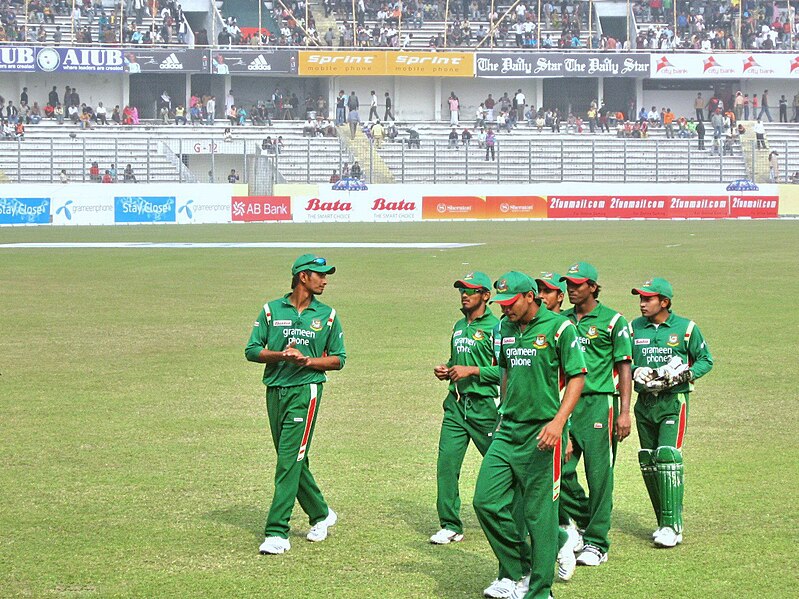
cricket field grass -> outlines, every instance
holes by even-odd
[[[325,543],[306,543],[308,524],[298,507],[292,520],[291,551],[283,556],[260,556],[257,551],[271,497],[274,460],[265,409],[262,366],[246,362],[242,351],[262,303],[289,291],[291,262],[303,249],[0,249],[0,466],[0,597],[71,597],[477,598],[496,575],[496,562],[470,506],[480,455],[471,447],[460,479],[466,540],[440,548],[427,542],[438,527],[435,509],[435,466],[444,384],[433,378],[432,367],[448,358],[448,338],[460,304],[451,282],[471,270],[484,270],[493,278],[508,270],[564,270],[576,260],[590,261],[600,270],[601,301],[633,318],[639,314],[630,289],[652,275],[667,277],[675,287],[674,311],[695,320],[708,340],[716,367],[695,385],[685,446],[686,475],[685,542],[674,550],[653,550],[649,536],[656,524],[638,468],[636,433],[619,447],[609,562],[597,568],[579,568],[571,582],[555,584],[556,598],[784,598],[798,596],[795,556],[799,517],[797,383],[799,260],[799,222],[694,222],[568,222],[86,227],[0,229],[0,243],[102,241],[242,242],[295,241],[324,256],[338,268],[321,299],[338,310],[345,332],[348,361],[327,383],[310,456],[314,474],[340,520]],[[318,248],[317,242],[480,242],[457,250]]]

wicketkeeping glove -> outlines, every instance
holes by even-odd
[[[633,380],[637,383],[641,385],[645,385],[649,382],[653,380],[657,377],[657,373],[652,368],[646,367],[640,367],[636,368],[633,374]]]
[[[655,378],[645,383],[648,392],[656,394],[668,387],[667,381],[662,378]]]
[[[657,369],[658,378],[665,382],[665,388],[669,388],[692,380],[693,376],[689,368],[689,365],[682,362],[681,358],[675,356],[666,364]]]

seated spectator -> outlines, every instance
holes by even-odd
[[[200,125],[204,124],[204,120],[201,108],[199,104],[196,104],[189,109],[190,120],[192,125],[198,124],[199,122]]]
[[[231,105],[226,112],[226,118],[230,121],[231,126],[235,126],[238,122],[238,114],[237,109],[235,105]]]
[[[478,148],[481,149],[485,149],[486,139],[486,133],[485,128],[481,128],[477,135],[477,140]]]
[[[329,183],[334,183],[338,182],[341,178],[338,173],[334,168],[333,170],[329,180]]]
[[[15,125],[14,132],[14,138],[19,141],[24,140],[25,134],[25,126],[21,120]]]
[[[123,181],[126,183],[136,183],[137,181],[131,164],[129,162],[125,168],[123,172]]]
[[[118,125],[122,123],[122,118],[120,113],[120,109],[119,105],[115,105],[115,106],[112,112],[111,121],[116,124]]]
[[[304,123],[302,133],[303,137],[315,137],[317,133],[316,123],[312,119],[308,118],[306,122]]]
[[[282,154],[282,153],[284,149],[284,142],[282,136],[283,135],[279,135],[275,143],[277,154]]]
[[[396,126],[392,120],[385,128],[386,132],[386,137],[390,142],[394,142],[398,136],[398,130]],[[334,131],[335,134],[335,128]]]
[[[350,171],[350,176],[355,179],[361,179],[362,175],[362,170],[360,164],[356,159],[353,164]]]
[[[246,120],[248,116],[248,114],[244,106],[241,106],[237,111],[237,123],[239,126],[243,126],[246,124]]]
[[[60,182],[64,184],[69,182],[69,178],[65,169],[61,169],[60,173],[59,174],[59,178]]]
[[[455,127],[452,127],[450,132],[448,136],[448,149],[457,149],[458,145],[458,140],[459,136]]]
[[[95,121],[100,124],[104,125],[108,125],[107,118],[107,111],[102,102],[99,102],[97,109],[95,112]]]
[[[409,135],[407,143],[409,149],[414,147],[420,150],[420,136],[417,130],[411,128],[407,130]]]
[[[111,174],[109,170],[105,170],[101,182],[104,183],[112,183],[113,181]]]
[[[34,102],[34,103],[30,110],[28,117],[28,122],[31,124],[38,124],[41,122],[42,118],[41,110],[38,104],[38,102]]]
[[[261,147],[262,151],[267,154],[271,154],[273,155],[277,153],[276,147],[272,140],[271,136],[267,136],[262,142]]]
[[[230,127],[226,127],[223,134],[223,141],[228,142],[232,142],[233,140],[233,136],[232,131]]]
[[[182,124],[185,125],[187,124],[187,120],[185,115],[186,111],[184,106],[179,103],[175,109],[175,124],[178,125]]]
[[[461,142],[464,147],[469,148],[472,137],[471,132],[467,128],[463,128],[461,135]]]

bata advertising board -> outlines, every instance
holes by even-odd
[[[650,74],[651,78],[670,79],[687,78],[696,79],[709,78],[713,79],[728,78],[750,79],[755,78],[770,78],[774,79],[799,77],[799,52],[784,54],[747,53],[691,54],[671,54],[651,53],[650,58]]]
[[[420,199],[410,186],[386,185],[374,185],[363,191],[336,191],[320,185],[317,194],[302,193],[292,196],[292,214],[294,222],[409,222],[422,220],[422,212]]]

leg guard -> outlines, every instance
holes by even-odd
[[[684,488],[683,483],[683,461],[681,451],[673,447],[662,446],[657,449],[655,457],[660,493],[661,515],[659,526],[670,527],[678,534],[682,532],[682,512]]]
[[[640,449],[638,453],[639,464],[647,491],[657,519],[658,527],[662,526],[661,521],[661,506],[658,473],[655,461],[655,452],[648,449]]]

